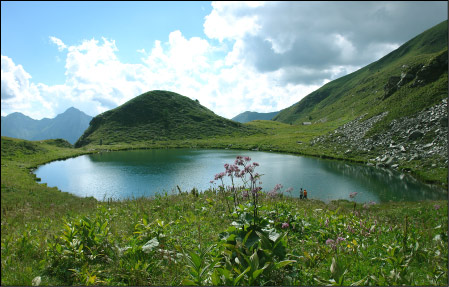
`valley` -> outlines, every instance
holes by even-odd
[[[291,106],[282,110],[271,120],[258,120],[240,123],[217,115],[197,101],[165,89],[148,91],[117,107],[97,115],[73,145],[65,139],[41,139],[32,141],[5,136],[1,137],[1,195],[2,285],[259,285],[446,285],[448,278],[448,233],[447,200],[364,202],[356,200],[358,191],[351,192],[349,196],[328,202],[291,196],[299,187],[289,190],[280,182],[271,190],[262,189],[263,175],[258,163],[244,152],[275,152],[364,164],[374,168],[412,175],[422,182],[438,186],[447,197],[448,183],[448,119],[447,20],[414,38],[376,62],[326,84]],[[99,200],[92,197],[74,195],[40,182],[33,172],[39,165],[88,154],[100,155],[121,150],[149,150],[177,148],[234,150],[242,153],[226,163],[210,181],[213,186],[205,190],[177,188],[174,192],[157,193],[150,197]],[[243,179],[243,185],[236,185],[233,179]],[[224,184],[224,177],[232,184]]]

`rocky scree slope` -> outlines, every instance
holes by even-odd
[[[332,147],[336,153],[348,156],[359,154],[370,156],[368,164],[386,167],[398,168],[401,163],[409,162],[415,160],[419,160],[429,167],[448,168],[448,113],[447,98],[432,107],[431,107],[420,112],[414,116],[404,117],[391,121],[389,129],[368,137],[366,135],[373,125],[387,115],[388,111],[363,121],[363,115],[354,120],[338,128],[334,131],[324,136],[318,137],[311,141],[312,145]]]

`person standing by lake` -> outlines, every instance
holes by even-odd
[[[307,199],[307,191],[308,190],[304,189],[304,199]]]
[[[300,192],[300,198],[302,201],[304,194],[303,190],[301,187]]]

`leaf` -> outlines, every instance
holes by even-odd
[[[278,262],[275,265],[275,269],[279,269],[284,267],[292,263],[294,263],[297,261],[295,260],[286,260]]]
[[[252,275],[253,279],[253,280],[257,279],[257,277],[261,274],[263,274],[261,273],[265,270],[265,266],[264,268],[256,270],[257,271],[254,271]]]
[[[253,256],[252,254],[250,258],[251,268],[253,270],[257,270],[259,266],[259,258],[257,254],[257,250],[255,250],[253,254]]]
[[[199,270],[201,266],[202,261],[201,259],[196,253],[192,252],[190,253],[189,253],[191,260],[196,268],[197,269]]]
[[[218,270],[214,270],[214,271],[211,276],[212,285],[216,286],[220,285],[220,277],[218,273]]]
[[[253,230],[250,230],[245,236],[242,242],[242,244],[245,244],[251,234]]]
[[[334,275],[337,271],[337,262],[335,261],[335,257],[332,257],[332,262],[330,270],[331,270],[332,275]]]
[[[280,238],[280,234],[274,231],[275,230],[270,230],[269,234],[268,238],[269,236],[269,239],[273,241],[274,242],[275,242]]]
[[[195,282],[189,279],[183,279],[182,284],[180,285],[189,286],[195,286],[198,284],[195,284]]]
[[[351,283],[350,287],[351,286],[359,286],[364,285],[363,283],[366,278],[366,277],[362,278],[361,280]]]
[[[234,285],[235,287],[238,283],[246,273],[250,271],[251,267],[249,267],[237,277],[235,278],[233,286]]]

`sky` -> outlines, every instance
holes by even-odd
[[[1,116],[18,111],[35,119],[52,118],[73,106],[91,116],[114,108],[145,92],[153,90],[169,90],[196,100],[220,116],[231,118],[245,111],[270,112],[287,108],[326,83],[359,69],[381,58],[415,36],[447,19],[448,1],[426,2],[405,1],[343,2],[167,2],[118,2],[114,1],[96,2],[37,2],[1,1]]]

